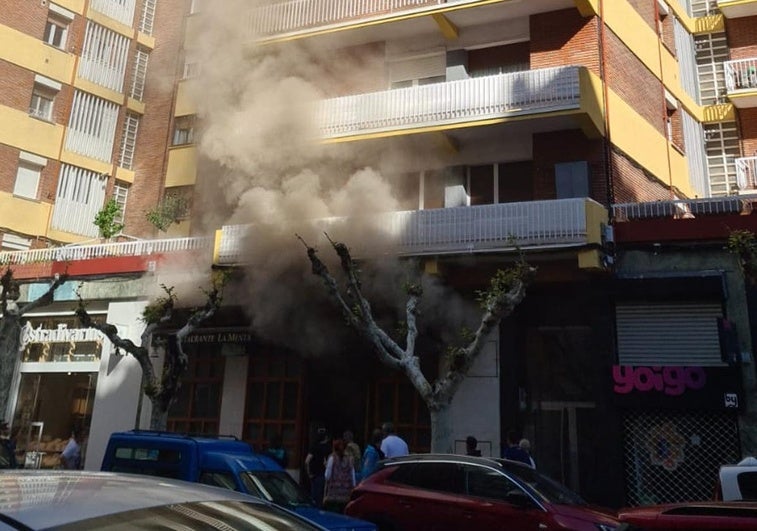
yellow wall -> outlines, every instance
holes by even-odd
[[[52,46],[43,43],[40,39],[36,39],[6,26],[0,25],[0,56],[7,61],[62,83],[71,83],[75,60],[74,55],[67,53]]]
[[[130,38],[134,37],[135,32],[132,28],[117,21],[95,10],[90,7],[87,13],[87,17],[98,24],[118,33]]]
[[[55,0],[51,3],[54,3],[69,10],[79,14],[83,14],[84,10],[85,0]]]
[[[192,145],[183,147],[174,147],[169,149],[168,160],[168,164],[166,174],[165,187],[187,186],[194,185],[196,181],[196,148]]]
[[[98,173],[110,174],[112,170],[112,165],[113,164],[90,158],[70,151],[63,151],[60,156],[60,160],[65,163],[86,169]]]
[[[585,114],[587,123],[583,125],[582,129],[588,137],[605,136],[605,125],[603,95],[603,85],[600,79],[586,68],[581,68],[579,72],[581,101],[581,109]]]
[[[120,93],[97,84],[85,79],[77,77],[73,85],[78,89],[114,103],[121,106],[124,102],[124,96]]]
[[[178,84],[176,104],[174,116],[185,116],[195,114],[195,107],[189,92],[186,80]]]
[[[45,157],[57,159],[62,142],[64,130],[63,126],[54,124],[30,117],[27,113],[0,105],[0,144],[4,144]]]
[[[9,230],[28,235],[39,236],[45,236],[52,205],[48,203],[14,197],[11,193],[0,192],[0,226],[8,228]]]
[[[116,165],[116,172],[115,177],[117,180],[129,183],[133,183],[135,178],[135,172],[131,170],[126,169]]]

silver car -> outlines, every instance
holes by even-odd
[[[40,530],[45,529],[66,530],[198,530],[323,531],[322,527],[316,525],[291,512],[256,498],[224,489],[180,481],[144,476],[98,472],[69,471],[10,470],[0,472],[0,530]]]

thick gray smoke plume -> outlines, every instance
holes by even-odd
[[[392,226],[383,213],[401,210],[404,204],[417,209],[417,188],[400,184],[400,169],[417,164],[421,155],[429,162],[435,148],[409,141],[353,142],[342,144],[325,144],[319,141],[318,125],[314,119],[315,103],[324,97],[363,91],[374,86],[387,86],[383,78],[383,46],[367,45],[345,52],[332,44],[320,49],[305,41],[261,45],[255,43],[247,16],[252,2],[241,0],[225,0],[223,9],[209,9],[194,27],[192,40],[200,45],[186,53],[201,64],[201,73],[190,86],[201,126],[198,143],[199,161],[195,205],[207,230],[226,224],[251,224],[245,243],[245,292],[238,302],[248,308],[256,335],[281,345],[282,341],[304,354],[333,351],[336,337],[344,332],[344,323],[325,296],[320,280],[311,274],[305,250],[295,233],[319,248],[322,259],[333,264],[333,251],[324,239],[323,232],[349,245],[359,256],[391,256]],[[376,304],[393,307],[404,303],[402,288],[406,269],[395,260],[386,258],[366,265],[366,284]],[[412,189],[410,200],[394,191]],[[429,299],[437,291],[429,284]],[[450,313],[453,305],[446,297]]]

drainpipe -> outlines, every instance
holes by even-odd
[[[615,201],[613,182],[613,170],[611,156],[611,143],[610,120],[608,89],[608,81],[606,73],[606,31],[604,13],[604,0],[599,0],[599,19],[598,23],[600,58],[600,78],[602,82],[604,114],[605,137],[604,144],[603,153],[606,176],[607,200],[608,208],[609,224],[613,222],[613,212],[612,205]]]
[[[662,98],[662,115],[664,134],[666,142],[666,151],[668,172],[670,200],[674,200],[675,196],[673,189],[672,161],[670,153],[672,138],[668,138],[666,91],[662,56],[663,52],[662,47],[663,47],[662,36],[660,30],[660,13],[658,1],[654,0],[655,33],[657,38],[658,57],[658,61],[660,72],[660,78]]]

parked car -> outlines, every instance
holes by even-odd
[[[522,463],[501,459],[434,454],[418,454],[381,461],[377,470],[356,487],[345,511],[349,515],[375,522],[381,531],[463,530],[467,529],[512,530],[568,529],[578,531],[614,531],[618,524],[613,511],[589,505],[576,493]]]
[[[371,523],[317,508],[311,498],[276,461],[266,455],[255,453],[247,443],[230,437],[196,437],[164,432],[134,430],[114,433],[110,437],[100,470],[167,477],[217,486],[253,495],[293,511],[331,531],[376,531],[376,526]]]
[[[227,531],[277,530],[282,531],[320,531],[324,529],[291,512],[270,503],[242,494],[222,489],[167,479],[97,472],[41,470],[7,470],[0,473],[0,529],[34,530],[51,529],[62,531],[86,530],[91,531],[124,530],[221,529]]]
[[[619,531],[675,530],[684,529],[702,531],[709,530],[732,531],[757,529],[757,503],[751,502],[715,502],[710,501],[634,507],[622,509],[617,513],[621,524]]]
[[[753,457],[748,457],[734,465],[724,465],[720,467],[714,496],[715,500],[730,501],[739,501],[744,500],[757,501],[757,460]]]

